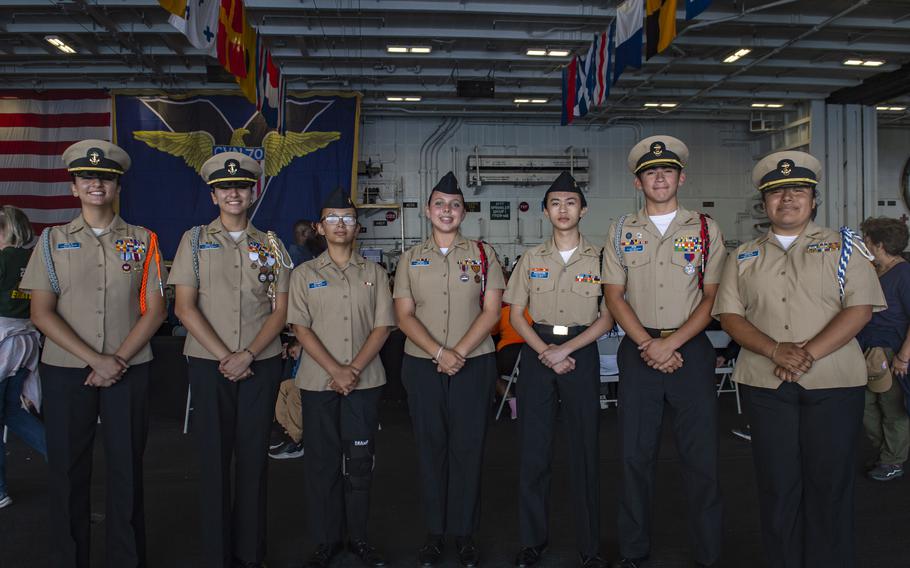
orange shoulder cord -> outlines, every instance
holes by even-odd
[[[163,284],[161,281],[160,258],[157,235],[153,231],[147,230],[150,236],[148,252],[144,261],[142,279],[140,289],[140,296],[139,300],[140,306],[140,312],[143,316],[147,310],[147,303],[146,298],[149,272],[151,261],[153,254],[157,270],[159,292],[164,296]]]

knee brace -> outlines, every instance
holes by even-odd
[[[350,440],[345,442],[344,451],[343,472],[346,489],[350,491],[369,491],[375,461],[372,439],[365,440]]]

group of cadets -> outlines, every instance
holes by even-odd
[[[753,176],[771,221],[771,231],[727,256],[719,226],[708,216],[681,208],[676,194],[685,181],[688,150],[683,142],[665,134],[644,139],[629,152],[628,165],[645,206],[610,225],[606,245],[592,244],[578,230],[588,202],[569,172],[561,173],[544,195],[541,208],[552,225],[552,238],[524,253],[507,286],[496,253],[488,244],[465,238],[459,230],[466,213],[463,195],[452,172],[441,179],[424,204],[432,235],[401,255],[392,298],[386,271],[356,253],[357,208],[340,188],[324,201],[317,230],[327,241],[327,251],[295,268],[276,234],[253,227],[248,217],[261,167],[244,154],[228,152],[211,157],[200,171],[220,216],[184,234],[168,276],[153,231],[123,222],[113,207],[131,159],[120,147],[97,139],[75,143],[63,155],[83,213],[70,223],[44,231],[20,286],[32,291],[32,320],[47,337],[41,368],[47,430],[54,567],[89,567],[89,496],[93,441],[99,416],[107,461],[107,564],[123,568],[145,566],[142,458],[148,430],[149,340],[165,318],[164,283],[176,286],[176,312],[189,332],[186,345],[200,462],[201,566],[223,568],[265,566],[268,439],[282,367],[279,335],[288,323],[306,353],[295,378],[302,393],[307,533],[317,547],[304,566],[327,567],[345,547],[367,566],[385,566],[383,555],[368,541],[367,524],[381,388],[387,379],[377,354],[395,324],[407,335],[402,371],[416,443],[419,485],[427,536],[416,557],[419,566],[441,562],[448,537],[462,566],[477,566],[482,458],[497,370],[490,330],[498,320],[502,301],[512,304],[511,324],[525,341],[519,359],[519,568],[537,565],[549,545],[549,495],[556,418],[561,414],[566,426],[571,500],[579,562],[585,568],[607,567],[600,554],[599,360],[596,340],[616,324],[626,332],[618,351],[621,471],[618,519],[619,567],[640,567],[650,554],[655,472],[664,408],[669,404],[689,508],[688,524],[697,566],[719,566],[723,533],[718,474],[717,415],[712,348],[704,331],[713,314],[744,349],[735,371],[751,415],[764,545],[771,566],[852,566],[852,463],[863,406],[864,362],[853,336],[884,302],[871,263],[844,250],[863,249],[861,240],[813,224],[820,164],[800,151],[773,154],[756,165]]]

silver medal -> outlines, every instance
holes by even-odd
[[[693,264],[689,263],[684,267],[684,271],[687,275],[691,275],[694,274],[696,270]]]
[[[470,279],[469,275],[465,273],[462,273],[459,278],[463,282],[468,282]]]

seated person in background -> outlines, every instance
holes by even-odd
[[[313,221],[302,219],[294,223],[294,243],[287,248],[293,262],[294,266],[298,266],[304,262],[314,258],[323,252],[326,248],[325,239],[316,232]]]
[[[273,433],[270,445],[269,457],[276,459],[291,459],[300,457],[304,455],[304,449],[302,441],[302,411],[300,391],[296,386],[293,378],[299,366],[302,349],[300,344],[294,339],[289,342],[285,349],[286,362],[291,364],[284,367],[287,371],[282,376],[286,378],[281,382],[275,408],[275,421],[273,425]]]
[[[497,370],[500,377],[496,385],[497,396],[505,396],[507,381],[501,377],[511,375],[522,346],[526,341],[514,330],[509,321],[511,310],[511,304],[503,304],[500,319],[492,330],[492,335],[499,337],[496,347],[496,358]],[[523,315],[530,325],[532,322],[526,308]]]

